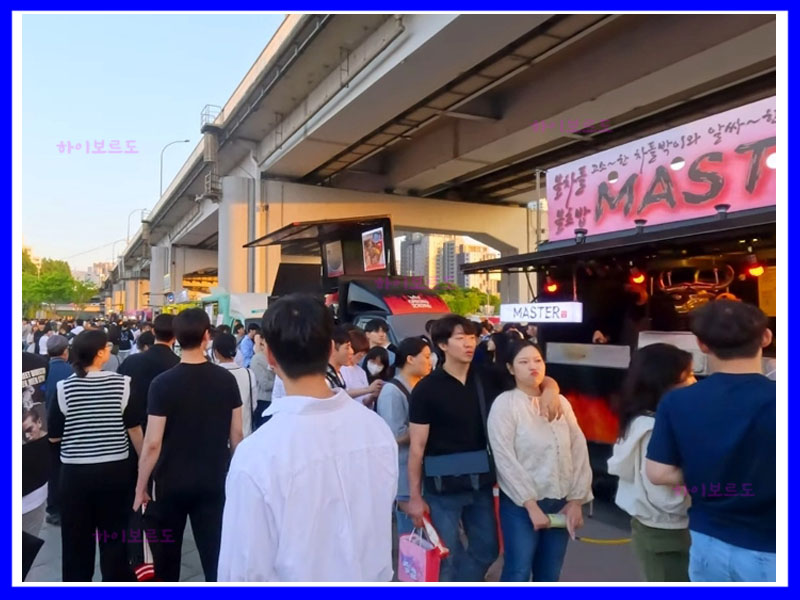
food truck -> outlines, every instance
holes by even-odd
[[[502,321],[538,322],[539,340],[545,348],[548,373],[559,382],[589,442],[598,496],[612,495],[616,482],[606,475],[606,462],[618,434],[618,421],[611,405],[629,365],[632,350],[656,342],[669,342],[693,353],[697,377],[708,375],[706,361],[689,329],[690,310],[719,298],[731,298],[757,305],[766,313],[775,332],[776,255],[775,98],[770,97],[552,168],[546,172],[549,238],[536,252],[462,266],[465,273],[494,272],[536,274],[536,297],[526,304],[501,306]],[[774,345],[765,351],[765,374],[774,369]]]
[[[275,298],[294,292],[307,292],[323,296],[339,322],[350,322],[363,328],[370,319],[381,318],[389,324],[389,340],[396,344],[405,337],[424,334],[426,321],[449,314],[448,307],[438,294],[425,285],[422,277],[401,277],[397,275],[391,219],[386,215],[335,220],[299,222],[292,223],[249,243],[245,247],[280,245],[283,256],[298,256],[319,259],[311,264],[286,262],[280,264],[270,298]]]
[[[245,293],[231,294],[220,288],[214,288],[210,295],[203,297],[201,301],[203,308],[209,316],[212,325],[218,326],[223,324],[232,327],[236,321],[241,322],[246,327],[253,323],[260,325],[262,317],[267,307],[268,301],[268,295],[264,293]]]

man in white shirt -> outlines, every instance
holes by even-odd
[[[83,331],[84,331],[83,321],[84,320],[79,318],[75,320],[76,326],[72,328],[70,332],[73,336],[73,337],[76,336]]]
[[[351,399],[344,390],[332,390],[326,382],[326,371],[333,346],[333,319],[323,303],[309,295],[293,294],[273,303],[262,318],[262,330],[267,343],[266,357],[285,385],[287,395],[273,400],[267,412],[274,417],[241,443],[233,457],[226,484],[226,496],[218,574],[218,581],[295,581],[299,582],[388,581],[392,580],[392,514],[398,475],[398,450],[392,431],[378,415]]]
[[[43,335],[39,338],[38,353],[41,355],[48,356],[47,343],[49,339],[54,333],[49,323],[45,326]]]

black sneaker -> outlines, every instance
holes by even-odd
[[[46,521],[48,524],[56,526],[60,526],[61,522],[60,521],[60,517],[58,513],[48,513],[46,517]]]

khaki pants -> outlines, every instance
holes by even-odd
[[[634,518],[631,521],[633,547],[648,582],[688,582],[689,554],[691,539],[688,529],[661,529],[649,527]]]

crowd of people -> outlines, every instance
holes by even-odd
[[[321,300],[296,293],[273,302],[259,323],[212,327],[203,309],[189,309],[142,324],[23,323],[23,352],[46,354],[50,361],[45,383],[47,436],[53,449],[47,498],[48,522],[61,525],[63,581],[91,581],[97,544],[103,581],[134,581],[123,536],[133,515],[171,542],[151,544],[157,580],[180,580],[183,531],[189,518],[206,581],[390,581],[394,577],[393,538],[420,528],[427,515],[450,554],[441,560],[440,581],[482,582],[503,546],[502,582],[558,581],[570,541],[583,526],[583,507],[593,499],[588,445],[570,404],[548,373],[535,326],[507,324],[501,329],[451,314],[426,324],[426,335],[390,342],[388,324],[377,318],[362,328],[336,323]],[[690,354],[661,343],[635,351],[617,408],[621,432],[608,468],[620,480],[616,503],[631,515],[634,550],[648,581],[767,581],[775,579],[775,384],[761,374],[761,349],[772,341],[763,313],[753,306],[721,299],[693,313],[692,328],[712,365],[713,375],[695,383]],[[752,495],[706,496],[709,485],[751,486]],[[25,530],[37,534],[41,521],[23,516]],[[499,511],[495,511],[494,488],[499,488]]]

